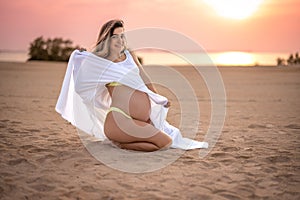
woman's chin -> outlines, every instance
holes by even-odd
[[[122,47],[116,47],[112,49],[111,50],[116,53],[120,53],[123,49]]]

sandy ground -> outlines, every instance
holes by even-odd
[[[66,67],[65,63],[30,62],[25,64],[19,63],[0,63],[0,111],[0,199],[300,199],[300,67],[224,67],[220,69],[227,95],[226,118],[222,133],[218,141],[205,158],[199,158],[199,150],[183,151],[178,158],[166,166],[148,173],[127,173],[108,166],[116,163],[122,167],[123,160],[115,158],[106,163],[101,162],[91,155],[81,141],[76,129],[60,117],[54,110]],[[210,98],[201,78],[192,68],[175,67],[179,72],[187,77],[194,87],[201,113],[200,124],[196,139],[203,140],[209,126],[210,112]],[[173,103],[168,118],[171,123],[178,125],[180,121],[180,106],[174,95],[161,86],[159,90],[170,98]],[[107,158],[111,158],[113,152],[120,151],[107,143],[91,142]],[[158,164],[179,151],[173,148],[155,156],[152,164]],[[131,160],[137,167],[150,164],[141,162],[137,157]],[[187,126],[194,127],[195,119],[188,119]],[[138,155],[134,152],[127,152],[127,156]],[[189,93],[186,98],[178,100],[182,102],[188,101]],[[169,74],[159,74],[171,80]],[[144,154],[145,158],[153,154]]]

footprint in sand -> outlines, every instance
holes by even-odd
[[[258,124],[251,124],[247,127],[251,129],[262,128],[267,128],[265,126]]]
[[[285,127],[285,128],[294,129],[300,129],[300,125],[298,124],[290,124],[286,126]]]
[[[213,157],[220,158],[221,157],[222,158],[227,156],[227,153],[223,152],[214,152],[216,153],[212,153],[211,156]]]
[[[11,160],[7,163],[12,166],[17,165],[23,162],[26,163],[28,162],[27,159],[23,158],[18,158],[20,159]]]
[[[225,198],[226,199],[233,199],[231,200],[235,199],[233,200],[243,199],[236,194],[236,193],[225,190],[215,190],[214,193],[218,194],[220,196]]]
[[[183,161],[183,164],[187,164],[188,165],[193,164],[198,162],[195,160],[186,160],[188,161]]]
[[[50,149],[36,147],[32,146],[32,149],[28,150],[29,153],[35,153],[48,152],[52,152],[52,150]]]
[[[96,192],[99,190],[97,189],[92,186],[85,185],[87,186],[82,186],[82,190],[86,192]]]
[[[44,184],[38,184],[30,186],[32,188],[37,191],[41,192],[45,192],[54,190],[55,188],[56,187]]]
[[[235,159],[232,153],[220,152],[214,152],[216,153],[212,153],[211,156],[212,157],[216,158],[217,159],[219,164],[222,165],[226,165],[226,166],[230,165],[235,162]]]
[[[22,122],[18,121],[12,121],[11,123],[15,125],[16,124],[22,124]]]
[[[262,128],[272,128],[275,126],[272,124],[268,124],[264,125],[258,124],[251,124],[247,127],[251,129]]]
[[[183,159],[183,163],[186,164],[192,164],[197,162],[199,161],[195,160],[195,158],[193,156],[186,155],[182,156],[181,160],[182,159]]]
[[[222,150],[226,152],[234,152],[239,150],[239,148],[235,147],[223,147]]]
[[[37,159],[37,162],[42,163],[44,163],[46,161],[51,161],[52,163],[52,159],[54,159],[58,157],[56,156],[51,154],[47,154],[49,155],[46,155],[39,159]]]
[[[278,156],[273,156],[267,157],[267,160],[272,163],[283,163],[290,162],[291,159],[289,157],[285,156],[280,156],[280,155]]]
[[[32,148],[34,148],[34,146],[32,145],[22,145],[24,146],[20,146],[20,149],[24,150],[28,150]]]
[[[30,169],[32,170],[36,168],[36,165],[33,164],[28,161],[27,159],[23,158],[19,158],[17,159],[9,160],[8,163],[8,165],[12,166],[16,166],[22,168],[23,170]]]
[[[4,123],[0,123],[0,128],[6,128],[8,126]]]
[[[25,131],[32,132],[40,132],[40,130],[36,129],[24,129]]]
[[[7,123],[10,121],[5,119],[4,120],[0,120],[0,128],[6,128],[7,127]]]

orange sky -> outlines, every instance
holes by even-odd
[[[31,41],[37,37],[42,35],[46,38],[51,37],[60,37],[71,39],[74,43],[88,48],[92,46],[96,38],[101,25],[106,21],[113,18],[119,18],[123,19],[127,30],[145,27],[160,27],[174,30],[186,35],[196,41],[209,51],[233,51],[280,52],[292,53],[300,50],[300,12],[297,12],[300,7],[300,0],[264,0],[259,8],[252,17],[242,20],[234,20],[221,17],[208,5],[201,0],[113,0],[65,0],[61,1],[45,0],[0,0],[0,25],[1,29],[0,34],[0,49],[23,50],[27,50]]]

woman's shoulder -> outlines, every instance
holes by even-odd
[[[137,56],[134,51],[130,49],[127,49],[123,52],[127,53],[125,54],[132,58],[135,63],[139,66],[140,66],[140,63]]]
[[[131,55],[133,57],[135,54],[133,50],[129,49],[125,49],[124,52],[126,55]]]

